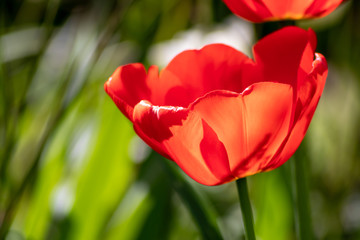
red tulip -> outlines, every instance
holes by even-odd
[[[147,72],[140,62],[119,67],[105,84],[105,89],[121,111],[133,124],[138,135],[157,152],[174,161],[193,179],[205,185],[217,185],[260,172],[277,168],[290,158],[301,142],[309,125],[322,92],[327,74],[327,63],[323,56],[314,52],[316,41],[315,33],[311,30],[307,31],[296,27],[286,27],[260,40],[253,48],[254,61],[242,53],[228,46],[220,44],[210,44],[199,50],[184,51],[174,58],[159,74],[157,66],[151,66]]]
[[[287,0],[283,1],[279,0],[223,0],[233,13],[241,17],[253,22],[260,22],[281,20],[290,19],[294,20],[321,17],[327,15],[337,8],[344,0]]]

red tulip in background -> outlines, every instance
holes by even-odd
[[[311,18],[320,17],[324,16],[330,13],[340,4],[345,0],[260,0],[223,0],[232,12],[241,17],[253,22],[260,22],[280,20],[290,19],[294,20]]]
[[[316,45],[316,35],[311,29],[307,31],[296,27],[286,27],[260,40],[253,48],[254,61],[242,53],[228,46],[220,44],[210,44],[199,50],[184,51],[174,58],[159,74],[157,66],[151,66],[147,73],[143,65],[136,63],[119,67],[104,85],[106,91],[126,117],[132,121],[137,134],[157,152],[174,161],[193,179],[205,185],[217,185],[260,172],[275,169],[288,160],[298,147],[304,136],[313,115],[322,92],[327,74],[327,66],[325,58],[320,54],[314,53]]]

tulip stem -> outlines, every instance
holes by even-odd
[[[249,197],[247,183],[247,179],[245,178],[241,178],[235,181],[237,186],[240,203],[241,210],[244,224],[246,239],[249,240],[254,240],[256,239],[254,230],[253,217],[251,205]]]
[[[307,176],[305,170],[305,157],[300,153],[304,150],[297,152],[292,162],[293,163],[294,173],[295,197],[296,215],[297,225],[298,239],[302,240],[309,239],[313,239],[313,231],[312,226],[310,206],[309,197],[309,191],[307,183]]]

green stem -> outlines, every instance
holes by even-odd
[[[256,239],[254,230],[253,217],[251,205],[248,193],[247,183],[247,179],[245,178],[241,178],[235,181],[237,186],[240,203],[241,210],[244,224],[246,239],[249,240],[254,240]]]
[[[302,240],[313,239],[313,234],[310,208],[309,195],[307,180],[305,169],[305,163],[304,160],[306,159],[298,154],[304,151],[299,149],[297,152],[296,157],[292,160],[294,172],[295,197],[296,214],[298,238]]]

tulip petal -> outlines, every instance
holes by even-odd
[[[263,4],[268,7],[268,8],[272,15],[274,20],[277,19],[285,19],[289,18],[294,19],[298,19],[303,17],[306,10],[312,3],[315,0],[284,0],[280,1],[268,0],[262,0]]]
[[[316,0],[318,1],[313,1],[313,3],[309,6],[305,12],[305,15],[309,16],[318,17],[325,16],[329,14],[337,8],[344,0]]]
[[[327,15],[330,13],[345,0],[284,0],[280,1],[268,0],[223,0],[232,12],[233,12],[239,16],[253,22],[260,22],[280,20],[291,19],[296,20],[301,19],[320,17]]]
[[[170,139],[165,141],[164,144],[169,153],[172,158],[184,172],[196,181],[205,185],[216,185],[227,182],[235,178],[231,173],[229,166],[229,162],[226,150],[224,144],[219,139],[217,135],[209,125],[195,113],[190,113],[188,117],[181,127],[173,127],[171,131],[175,134]]]
[[[158,77],[158,70],[157,66],[150,67],[147,74],[143,65],[139,63],[135,63],[119,67],[116,70],[105,84],[104,86],[105,90],[113,100],[117,106],[126,117],[132,120],[132,116],[133,110],[136,104],[142,100],[151,100],[151,91],[146,82],[155,82]]]
[[[253,22],[260,22],[264,21],[264,19],[272,18],[272,14],[265,4],[264,6],[264,4],[260,1],[254,0],[243,1],[233,0],[223,0],[230,10],[237,15],[246,19]]]
[[[247,176],[255,173],[262,169],[271,159],[287,135],[290,126],[293,104],[293,91],[291,85],[276,83],[256,83],[240,94],[231,93],[223,91],[217,91],[210,93],[193,104],[190,109],[195,112],[204,120],[205,120],[218,136],[220,141],[224,144],[228,155],[230,168],[233,174],[239,178]]]
[[[151,147],[156,151],[168,158],[170,158],[167,152],[164,148],[162,144],[163,141],[172,137],[172,133],[169,128],[175,125],[182,125],[182,121],[187,117],[187,109],[180,107],[161,107],[152,105],[149,101],[142,101],[135,106],[133,115],[132,117],[134,125],[134,129],[143,140]]]
[[[153,148],[164,156],[173,160],[190,176],[198,182],[208,185],[215,185],[234,178],[230,174],[229,164],[226,151],[224,146],[218,139],[214,131],[200,118],[195,114],[189,114],[188,109],[169,107],[160,107],[152,105],[148,102],[142,101],[134,108],[134,127],[139,136]]]
[[[294,153],[299,146],[301,142],[305,135],[315,111],[323,90],[328,71],[327,63],[325,59],[322,55],[317,53],[316,55],[316,59],[313,64],[313,69],[299,88],[298,93],[299,99],[296,108],[296,112],[293,126],[285,140],[283,144],[279,149],[273,160],[271,162],[264,170],[271,170],[276,168],[280,166],[286,162]]]
[[[186,107],[198,98],[213,90],[228,90],[236,92],[241,92],[249,85],[247,79],[242,78],[243,70],[247,64],[253,64],[252,60],[242,53],[228,46],[221,44],[211,44],[199,50],[191,50],[185,51],[175,57],[169,64],[160,74],[159,81],[152,83],[151,88],[155,91],[151,102],[156,105],[179,106]]]
[[[258,42],[253,49],[254,58],[259,70],[263,75],[262,80],[291,84],[295,89],[297,83],[299,67],[301,67],[303,71],[308,72],[311,70],[315,47],[316,45],[316,38],[315,33],[311,30],[307,31],[296,27],[286,27],[272,34],[270,34]]]

